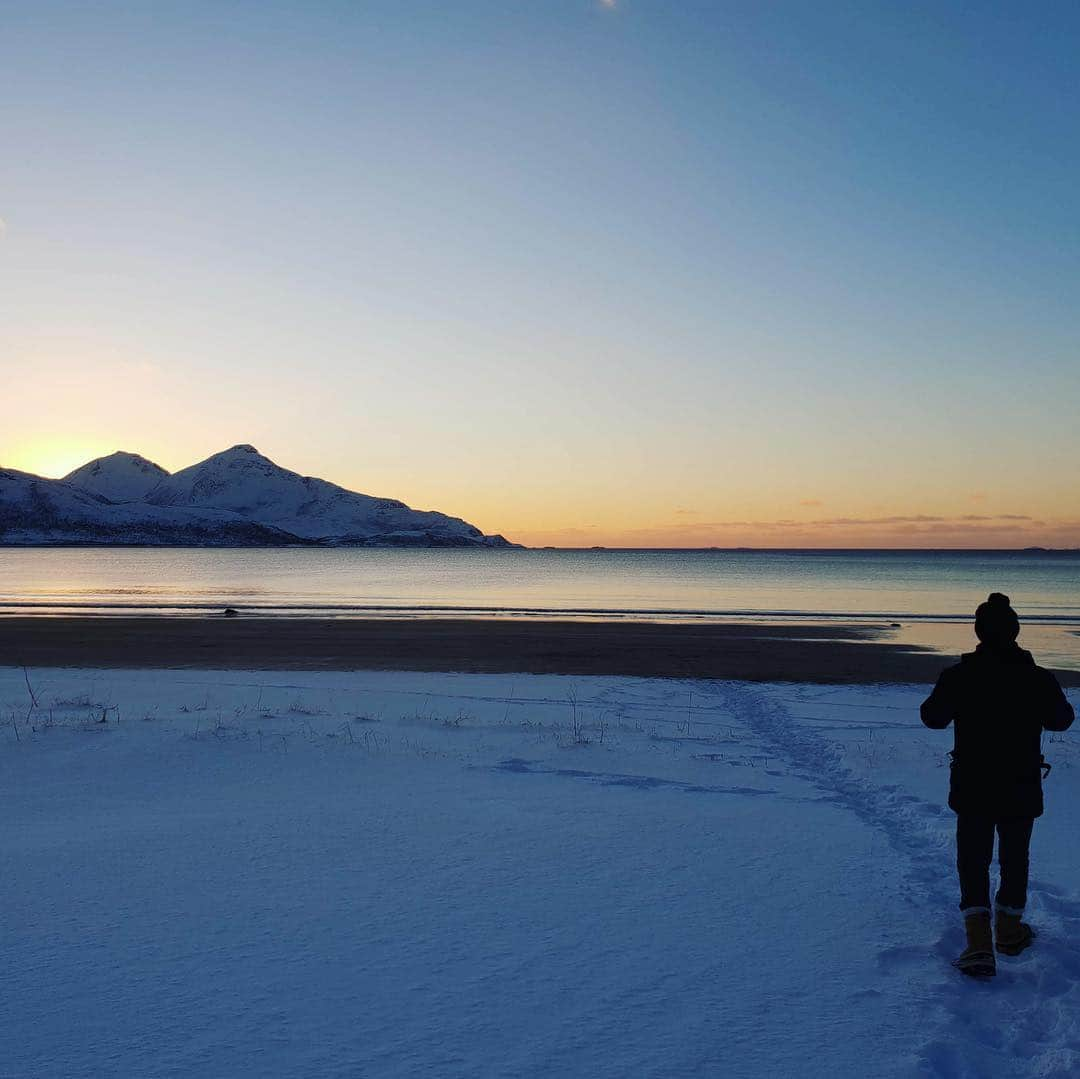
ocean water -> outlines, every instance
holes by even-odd
[[[254,613],[290,615],[417,617],[447,614],[468,616],[807,621],[854,621],[881,626],[892,637],[953,652],[970,645],[970,620],[975,606],[994,589],[1009,594],[1025,626],[1023,640],[1080,667],[1080,553],[1023,552],[831,551],[481,550],[0,548],[0,612],[199,613],[231,606]]]

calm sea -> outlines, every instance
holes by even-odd
[[[263,614],[411,617],[440,614],[519,617],[564,616],[651,619],[860,621],[886,625],[888,636],[953,652],[969,646],[971,611],[992,590],[1008,592],[1025,625],[1022,641],[1047,660],[1080,668],[1080,554],[1036,552],[481,550],[247,549],[176,549],[0,548],[0,611],[8,613],[81,611],[105,613],[217,611],[227,606]]]

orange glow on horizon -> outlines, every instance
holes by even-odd
[[[616,475],[582,484],[553,483],[545,462],[517,471],[514,482],[491,482],[493,466],[485,460],[482,479],[463,462],[385,462],[377,455],[358,467],[349,460],[327,461],[292,452],[287,446],[242,430],[238,438],[252,442],[277,464],[371,496],[401,499],[416,510],[434,510],[465,519],[488,534],[501,533],[509,540],[529,547],[584,548],[898,548],[1013,549],[1031,546],[1074,548],[1080,546],[1080,516],[1060,515],[1051,498],[990,495],[961,486],[953,492],[898,492],[894,500],[867,502],[856,491],[828,491],[821,497],[808,497],[793,484],[769,497],[750,498],[736,491],[728,498],[704,497],[701,490],[672,487],[666,473],[635,475],[641,486],[632,486]],[[79,466],[120,449],[141,454],[175,472],[231,445],[228,437],[201,438],[165,447],[139,430],[107,442],[72,425],[70,435],[25,438],[0,448],[0,466],[51,478],[62,478]]]

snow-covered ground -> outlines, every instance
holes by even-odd
[[[1030,914],[1041,935],[1031,953],[1001,962],[994,982],[964,981],[948,964],[961,945],[952,862],[952,814],[943,807],[950,735],[923,730],[916,713],[926,687],[863,688],[587,678],[376,673],[30,671],[39,707],[31,713],[23,671],[0,668],[0,771],[4,824],[0,837],[0,1077],[493,1076],[1074,1076],[1080,1073],[1080,769],[1073,733],[1045,747],[1055,769],[1047,784],[1048,815],[1036,825]]]

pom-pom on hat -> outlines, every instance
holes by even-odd
[[[990,593],[987,600],[978,606],[975,615],[975,632],[980,641],[991,643],[1007,643],[1015,640],[1019,633],[1019,622],[1018,617],[1010,605],[1009,596],[998,592]]]

